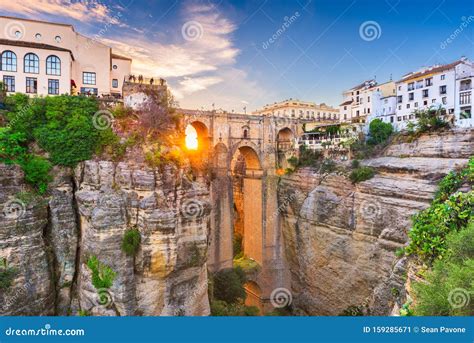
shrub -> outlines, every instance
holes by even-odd
[[[96,256],[92,256],[87,260],[87,265],[92,273],[92,284],[97,290],[111,287],[116,276],[116,273],[108,266],[100,262]]]
[[[260,311],[257,307],[253,306],[246,306],[240,303],[234,304],[229,304],[223,301],[218,300],[211,302],[211,315],[214,316],[258,316]]]
[[[468,222],[474,215],[474,191],[467,193],[456,193],[450,196],[445,202],[433,204],[425,210],[420,212],[413,217],[413,225],[408,235],[410,239],[410,244],[404,249],[408,255],[415,255],[422,261],[430,264],[437,258],[441,258],[446,252],[446,236],[449,232],[456,231],[466,226]]]
[[[11,128],[5,127],[0,129],[0,162],[8,164],[12,164],[23,157],[26,153],[27,149],[25,144],[26,140],[25,134],[18,132],[12,132]]]
[[[432,131],[447,127],[448,123],[443,119],[446,113],[446,109],[440,106],[438,108],[432,107],[428,109],[418,110],[413,111],[414,116],[417,118],[417,122],[412,126],[411,130],[416,133],[420,133]]]
[[[213,296],[215,299],[224,301],[227,303],[237,303],[237,302],[245,299],[246,295],[245,290],[243,286],[246,281],[245,274],[241,268],[237,267],[232,269],[225,269],[215,273],[213,277]]]
[[[15,277],[16,273],[16,269],[8,266],[8,264],[5,258],[0,258],[0,289],[8,289],[11,285]]]
[[[49,174],[52,167],[51,163],[46,159],[42,157],[38,156],[28,156],[20,162],[20,164],[25,174],[25,181],[26,181],[35,187],[39,194],[42,194],[46,192],[49,183],[52,179],[51,175]]]
[[[373,119],[375,120],[372,120],[369,126],[369,133],[370,137],[368,141],[368,144],[372,145],[376,145],[385,142],[390,136],[393,132],[393,126],[389,123],[384,123],[382,120],[378,119]]]
[[[364,166],[355,169],[352,171],[349,177],[353,184],[360,182],[368,180],[372,178],[375,174],[375,172],[373,168]]]
[[[474,220],[469,227],[458,232],[451,232],[446,238],[446,243],[448,252],[445,258],[435,262],[432,270],[427,273],[425,282],[414,283],[413,287],[415,299],[415,304],[414,311],[416,315],[444,316],[461,315],[474,315],[474,302],[469,301],[470,295],[474,293]]]
[[[134,256],[138,251],[140,244],[141,240],[141,236],[139,231],[136,229],[131,229],[126,231],[123,237],[122,244],[121,246],[123,251],[129,256]]]

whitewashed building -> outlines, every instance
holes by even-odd
[[[76,32],[72,25],[48,22],[4,16],[0,16],[0,79],[6,86],[9,93],[18,92],[36,95],[74,94],[78,93],[121,96],[123,79],[130,74],[132,60],[113,53],[111,48]]]
[[[383,116],[390,121],[390,116],[393,112],[392,105],[395,94],[395,83],[391,81],[382,84],[378,84],[375,80],[368,80],[344,92],[343,93],[343,103],[341,103],[339,107],[341,124],[342,123],[365,124],[377,116]]]
[[[400,80],[396,82],[397,98],[396,121],[395,125],[398,130],[402,130],[406,128],[408,123],[416,121],[414,111],[434,107],[443,107],[446,111],[446,119],[453,118],[456,126],[461,127],[474,127],[474,122],[472,114],[472,86],[474,74],[474,67],[472,62],[465,58],[461,59],[449,64],[441,65],[436,65],[418,70],[407,74]]]

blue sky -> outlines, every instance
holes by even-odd
[[[181,107],[210,109],[214,102],[215,107],[240,112],[246,107],[248,112],[268,103],[292,98],[338,105],[342,99],[342,91],[374,76],[380,82],[389,81],[391,74],[395,81],[406,73],[424,66],[451,62],[463,55],[474,59],[474,1],[422,0],[312,0],[182,1],[168,0],[76,1],[70,2],[29,0],[3,2],[0,13],[38,19],[70,23],[80,32],[112,46],[116,51],[134,58],[133,68],[137,74],[166,77]]]

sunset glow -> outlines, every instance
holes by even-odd
[[[198,148],[198,136],[196,131],[194,127],[190,125],[186,128],[185,134],[186,134],[185,142],[186,146],[189,150],[197,150]]]

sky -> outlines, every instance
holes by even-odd
[[[165,78],[181,108],[205,109],[220,108],[230,111],[249,113],[265,105],[291,98],[338,106],[342,101],[342,92],[366,80],[374,78],[380,83],[401,78],[405,74],[425,66],[448,63],[465,56],[474,59],[474,0],[246,0],[222,1],[198,0],[180,1],[172,0],[70,1],[48,0],[11,0],[2,2],[0,14],[72,24],[78,32],[112,47],[115,52],[133,58],[132,71],[136,74]]]

